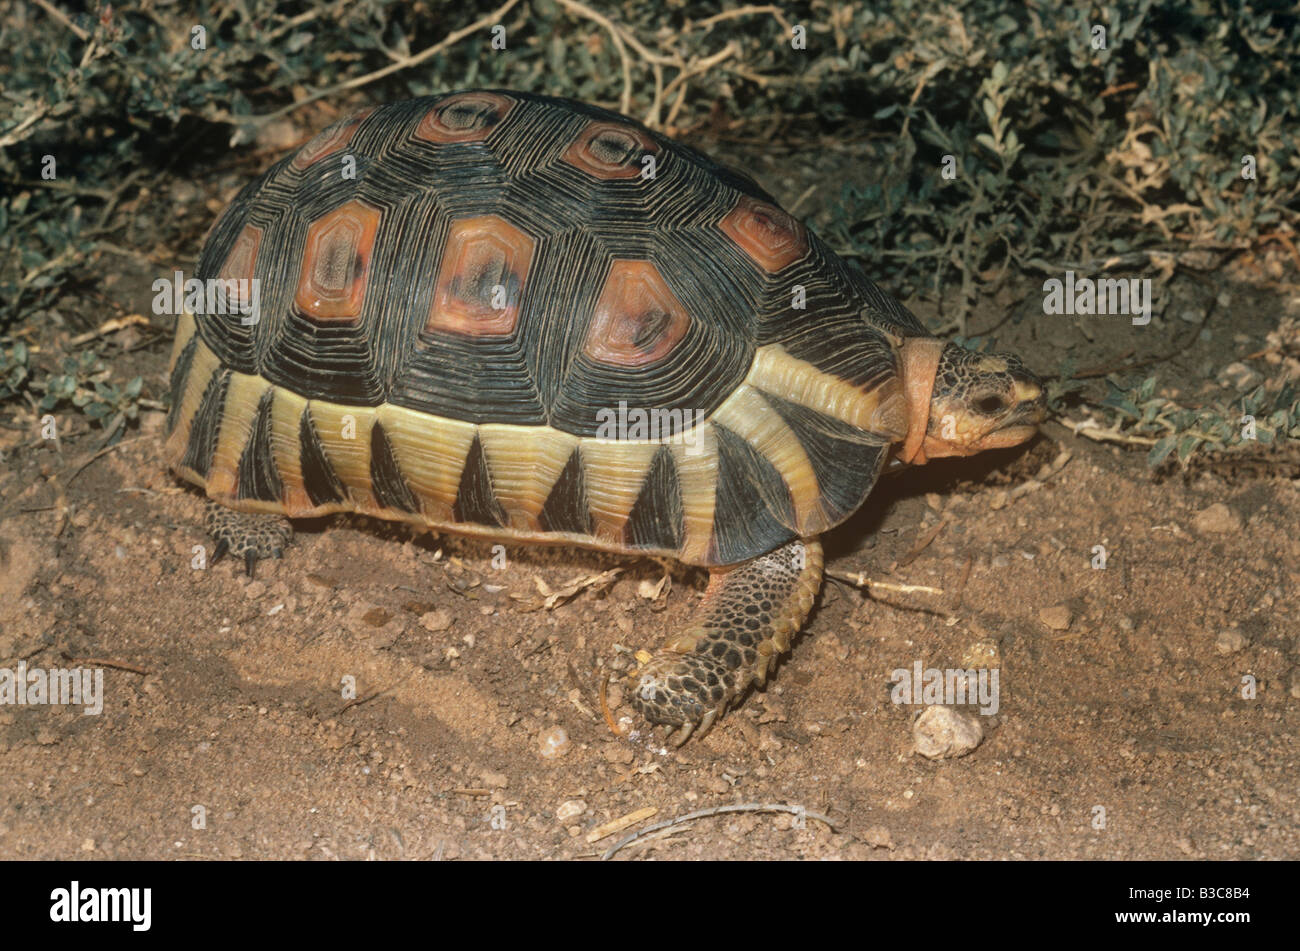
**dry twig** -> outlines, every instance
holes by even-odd
[[[607,861],[623,848],[637,840],[654,836],[664,830],[702,818],[727,813],[787,813],[821,822],[833,831],[837,831],[837,826],[825,815],[806,810],[803,806],[793,806],[777,803],[746,803],[714,807],[689,813],[680,817],[647,827],[621,840],[603,854],[602,860]]]

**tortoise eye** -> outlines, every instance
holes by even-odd
[[[1007,403],[1001,396],[991,395],[982,398],[977,401],[975,405],[980,412],[989,415],[999,412],[1006,408]]]

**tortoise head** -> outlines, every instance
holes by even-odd
[[[930,338],[907,338],[902,345],[901,370],[909,417],[908,433],[897,454],[904,463],[921,464],[935,457],[969,455],[989,449],[1017,446],[1031,438],[1046,415],[1046,403],[1041,382],[1012,354],[983,354]]]

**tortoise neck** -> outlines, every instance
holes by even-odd
[[[929,422],[931,402],[938,367],[945,342],[934,338],[913,337],[905,339],[900,352],[900,368],[908,418],[907,433],[897,456],[905,463],[924,464],[927,460],[924,444]]]

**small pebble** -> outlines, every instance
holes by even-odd
[[[1216,650],[1223,655],[1228,655],[1239,652],[1247,647],[1249,642],[1246,636],[1240,631],[1236,629],[1229,629],[1221,632],[1216,639]]]
[[[912,729],[915,752],[929,759],[954,758],[965,755],[977,747],[983,738],[983,729],[977,717],[946,706],[931,706],[925,710],[913,725]]]
[[[567,732],[563,727],[556,726],[543,731],[539,737],[539,752],[545,758],[557,758],[568,753],[571,745]]]
[[[431,632],[439,632],[447,630],[452,625],[452,617],[448,611],[440,609],[425,614],[421,616],[420,621],[421,625],[427,630]]]
[[[1072,615],[1069,609],[1064,605],[1058,605],[1041,609],[1039,613],[1039,619],[1048,628],[1055,631],[1063,631],[1068,629],[1072,621]]]
[[[993,668],[1001,666],[1000,654],[998,644],[991,640],[980,640],[968,646],[962,657],[962,667],[966,669]]]
[[[586,801],[579,799],[564,801],[558,808],[556,812],[556,818],[559,823],[566,823],[582,815],[587,809]]]
[[[1242,527],[1241,521],[1225,503],[1214,503],[1194,516],[1193,527],[1198,534],[1225,534],[1239,532]]]
[[[861,837],[865,843],[873,848],[882,848],[891,850],[895,848],[891,834],[888,829],[883,826],[877,825],[866,829]]]

